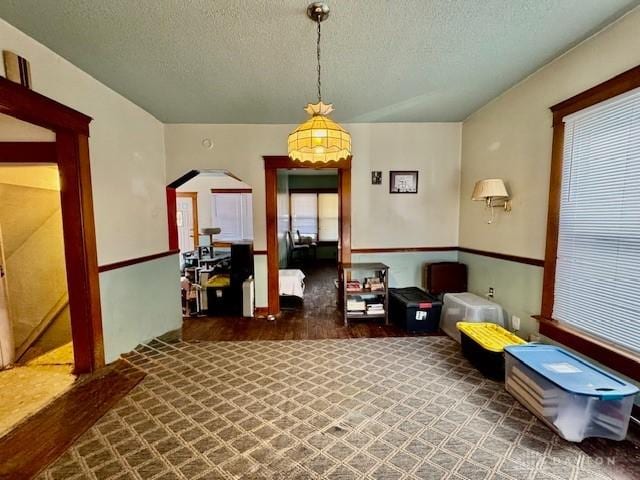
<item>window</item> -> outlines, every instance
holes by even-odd
[[[318,234],[317,201],[317,193],[291,193],[291,228],[293,233],[299,231],[301,235],[308,236],[316,239]]]
[[[585,355],[614,370],[640,382],[640,346],[638,342],[640,303],[638,296],[640,261],[640,170],[640,65],[551,107],[553,115],[553,138],[542,303],[540,319],[540,333]]]
[[[640,299],[639,295],[640,281],[640,88],[564,117],[564,132],[562,174],[554,295],[553,318],[635,353],[640,353]]]
[[[318,221],[319,241],[338,241],[338,227],[339,223],[338,208],[338,193],[320,193],[318,196]]]
[[[309,236],[320,241],[338,241],[338,193],[325,193],[313,192],[311,193],[291,193],[291,228],[292,232],[299,231],[302,236]]]
[[[217,235],[215,239],[225,241],[248,240],[253,240],[252,199],[252,193],[213,193],[211,199],[212,225],[221,228],[221,233]]]

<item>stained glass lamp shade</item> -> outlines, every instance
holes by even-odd
[[[318,163],[334,162],[348,158],[351,154],[351,135],[341,126],[327,115],[333,111],[333,106],[320,102],[316,104],[308,104],[305,110],[311,117],[296,128],[288,137],[288,154],[291,159],[303,162]]]

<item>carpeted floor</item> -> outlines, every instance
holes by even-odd
[[[557,437],[519,405],[499,384],[483,378],[459,353],[459,346],[447,337],[422,337],[332,340],[174,343],[155,341],[131,354],[127,359],[149,373],[145,379],[39,478],[54,479],[176,479],[236,479],[471,479],[546,479],[579,480],[610,478],[604,459],[587,457],[581,450]]]

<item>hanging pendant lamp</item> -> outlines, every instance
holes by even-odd
[[[321,84],[320,45],[321,33],[321,23],[329,16],[329,8],[327,4],[322,2],[314,2],[307,7],[307,16],[317,23],[317,84],[318,102],[314,104],[308,104],[304,109],[311,117],[296,128],[288,137],[288,154],[291,159],[303,162],[318,163],[334,162],[348,158],[351,154],[351,135],[342,127],[328,116],[334,109],[332,104],[322,103]]]

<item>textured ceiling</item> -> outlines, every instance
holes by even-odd
[[[305,117],[302,106],[315,99],[315,27],[305,16],[306,0],[1,0],[0,16],[167,123],[297,123]],[[634,0],[336,0],[329,2],[333,13],[323,25],[323,98],[336,105],[335,119],[344,122],[458,121],[559,54],[640,3]]]

